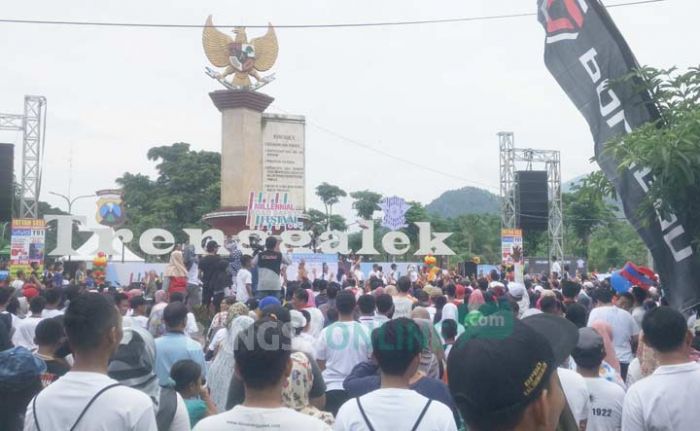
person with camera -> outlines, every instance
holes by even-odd
[[[253,257],[253,265],[257,267],[258,275],[257,294],[259,299],[269,296],[280,298],[281,294],[282,284],[280,275],[282,264],[291,265],[291,259],[279,251],[280,247],[280,242],[275,236],[269,236],[265,242],[265,249]]]

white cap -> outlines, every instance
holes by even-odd
[[[307,323],[307,321],[304,315],[299,311],[295,310],[291,310],[290,313],[292,327],[296,329],[305,327]]]
[[[526,294],[526,290],[524,285],[521,283],[512,282],[508,283],[508,292],[512,297],[516,299],[520,299]]]

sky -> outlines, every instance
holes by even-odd
[[[278,78],[262,90],[276,99],[268,112],[306,115],[306,169],[307,207],[322,208],[312,190],[324,180],[348,191],[367,189],[427,204],[446,190],[475,185],[498,193],[498,131],[514,131],[516,147],[561,150],[564,181],[592,171],[593,141],[584,120],[547,71],[543,63],[544,33],[535,16],[520,18],[411,26],[322,29],[277,29],[280,51],[274,70]],[[145,158],[149,147],[189,142],[194,150],[221,150],[221,117],[207,94],[221,86],[203,73],[208,63],[201,47],[201,29],[165,29],[9,24],[0,23],[0,50],[4,58],[0,72],[0,113],[22,113],[24,94],[44,95],[49,101],[41,199],[66,210],[66,204],[48,191],[77,196],[116,186],[114,180],[125,172],[155,174],[155,164]],[[315,24],[435,19],[535,12],[537,1],[495,0],[357,0],[349,1],[313,0],[217,1],[209,0],[33,1],[1,0],[0,18],[24,19],[202,24],[211,13],[215,24]],[[697,20],[700,3],[690,0],[668,0],[661,3],[615,8],[610,12],[641,64],[685,68],[698,64],[696,45],[700,38]],[[20,172],[21,134],[0,131],[0,142],[15,143],[16,174]],[[95,199],[81,199],[72,210],[94,221]],[[335,210],[354,221],[349,197]],[[412,161],[413,165],[370,150],[367,146]],[[263,34],[264,30],[248,28],[249,39]]]

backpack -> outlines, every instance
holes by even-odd
[[[177,410],[177,398],[176,391],[170,387],[162,387],[161,390],[158,411],[156,415],[156,419],[158,431],[166,431],[170,428]]]

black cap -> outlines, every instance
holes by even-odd
[[[494,336],[492,331],[470,331],[460,338],[451,350],[448,361],[448,372],[449,388],[457,405],[468,424],[473,424],[480,418],[497,418],[503,414],[526,408],[548,385],[550,378],[556,367],[555,357],[549,344],[543,336],[518,320],[513,320],[511,329],[501,336]]]
[[[211,252],[214,251],[220,247],[218,243],[216,241],[212,240],[213,241],[209,241],[206,245],[206,248],[207,252]]]
[[[557,366],[561,364],[568,358],[578,342],[579,333],[576,325],[564,318],[552,314],[544,313],[532,315],[522,319],[522,322],[529,326],[544,337],[549,343],[552,351],[554,355]]]
[[[583,368],[594,369],[599,367],[606,354],[603,337],[594,329],[589,327],[579,328],[579,337],[577,345],[571,354],[577,365]]]

